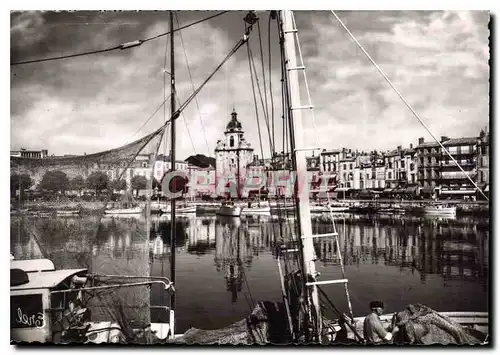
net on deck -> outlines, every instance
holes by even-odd
[[[35,158],[11,157],[11,177],[28,175],[32,182],[31,189],[21,186],[16,197],[10,200],[19,203],[18,210],[23,211],[19,217],[11,220],[11,231],[16,232],[11,244],[15,259],[47,258],[53,261],[56,269],[87,268],[91,274],[106,275],[117,275],[110,278],[95,278],[92,286],[138,282],[145,279],[123,279],[119,276],[150,277],[149,243],[150,219],[150,200],[152,193],[153,170],[158,149],[165,130],[165,126],[150,134],[122,147],[98,153],[79,156],[71,156]],[[87,296],[87,305],[92,312],[92,322],[107,321],[119,324],[128,342],[139,342],[132,329],[147,329],[151,322],[150,313],[150,286],[133,286],[113,289]]]

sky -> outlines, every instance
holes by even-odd
[[[170,73],[170,60],[166,51],[169,36],[164,36],[133,48],[55,61],[10,66],[11,149],[48,149],[49,154],[86,154],[119,147],[160,127],[169,113],[169,104],[148,120],[169,93],[169,77],[164,78],[164,69]],[[340,18],[424,121],[434,135],[454,137],[477,136],[480,130],[489,124],[489,13],[485,11],[337,11]],[[389,150],[399,146],[417,145],[419,136],[430,142],[431,137],[353,41],[329,11],[295,11],[295,18],[314,112],[303,113],[305,146],[332,149],[343,147],[362,150]],[[166,32],[169,28],[169,12],[99,12],[95,11],[57,12],[25,12],[11,12],[11,63],[106,48]],[[177,122],[177,156],[184,159],[195,153],[213,156],[217,140],[221,139],[233,108],[237,111],[247,139],[260,156],[261,151],[246,47],[242,47],[214,77],[191,103]],[[245,12],[233,11],[176,33],[175,40],[176,85],[180,102],[184,101],[213,71],[243,34]],[[269,11],[258,11],[267,91],[272,83],[277,150],[282,150],[281,90],[280,85],[279,48],[276,23],[272,20],[269,37]],[[254,27],[249,41],[262,91],[263,83],[258,28]],[[217,13],[213,11],[179,11],[173,26],[178,27]],[[259,96],[257,96],[264,156],[269,157],[269,148]],[[301,104],[308,105],[306,91],[302,89]],[[270,52],[271,71],[267,65]],[[268,52],[268,37],[272,51]],[[270,108],[271,95],[267,99]]]

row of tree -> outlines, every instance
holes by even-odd
[[[54,171],[47,171],[43,176],[41,181],[36,188],[38,190],[42,192],[59,193],[65,194],[68,191],[76,191],[80,197],[82,193],[85,189],[95,191],[96,197],[104,191],[111,189],[114,191],[120,191],[129,189],[135,190],[138,195],[139,190],[147,189],[147,179],[143,176],[137,175],[132,178],[129,187],[124,179],[120,179],[110,180],[106,173],[98,171],[92,173],[85,179],[81,176],[77,176],[71,179],[68,178],[67,174],[59,170]],[[10,184],[11,196],[15,196],[17,190],[19,190],[22,198],[24,191],[30,189],[34,183],[32,178],[27,174],[15,174],[11,174]],[[153,187],[156,187],[157,183],[153,180],[155,182]]]

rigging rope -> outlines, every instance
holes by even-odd
[[[170,95],[165,99],[163,101],[156,109],[136,132],[132,135],[131,139],[133,139],[139,132],[154,116],[165,104],[167,100],[169,100],[171,95]],[[170,121],[165,121],[164,123],[165,125]]]
[[[261,65],[263,80],[263,86],[265,105],[265,116],[268,121],[269,119],[269,110],[267,97],[266,78],[264,64],[264,58],[263,51],[261,33],[260,26],[260,22],[261,21],[257,22],[258,34],[259,41],[260,55]],[[271,150],[271,158],[272,156],[272,150],[274,150],[273,145],[272,144],[270,148]],[[272,136],[271,131],[270,134],[271,138]],[[271,143],[273,141],[272,137],[271,139]],[[270,71],[268,75],[271,75]]]
[[[269,141],[269,145],[272,152],[273,148],[271,134],[268,116],[267,118],[265,107],[259,82],[256,69],[255,66],[251,49],[249,45],[248,46],[249,53],[252,67],[255,78],[256,85],[258,89],[260,99],[265,121],[268,134]]]
[[[121,49],[125,49],[142,44],[161,37],[170,34],[170,31],[151,37],[122,44],[108,48],[85,52],[67,55],[46,58],[10,63],[11,66],[35,63],[58,60],[71,58],[89,55],[103,53],[115,50]],[[199,20],[178,28],[173,31],[176,32],[190,27],[195,25],[209,20],[229,12],[230,11],[223,11],[219,13]]]
[[[399,97],[404,103],[414,116],[427,131],[431,136],[439,145],[467,178],[473,185],[483,196],[488,201],[489,201],[488,197],[484,193],[464,170],[451,154],[437,138],[431,131],[423,121],[418,114],[403,96],[397,88],[393,84],[384,72],[377,64],[342,21],[333,10],[330,10],[333,15],[356,44],[366,56]]]
[[[191,70],[189,63],[182,36],[182,32],[179,32],[179,35],[184,55],[191,84],[191,85],[193,92],[195,91],[195,87],[193,81]],[[208,156],[210,156],[210,149],[207,137],[206,132],[202,119],[202,117],[199,105],[198,99],[199,98],[195,97],[196,105],[199,117],[199,119],[202,130],[207,148]],[[179,23],[177,12],[174,12],[175,16],[178,27],[180,26]]]
[[[271,24],[272,16],[270,13],[268,24],[268,61],[269,83],[270,100],[271,106],[271,119],[272,129],[273,147],[273,151],[271,157],[275,157],[274,156],[276,152],[275,139],[275,132],[274,109],[274,102],[272,84],[271,57],[272,59],[271,50],[271,38],[270,40],[271,32]]]
[[[254,102],[255,112],[257,124],[259,140],[261,155],[262,159],[264,159],[263,148],[261,133],[260,122],[259,118],[257,101],[256,96],[253,78],[253,74],[252,70],[250,57],[251,57],[249,45],[248,41],[247,44],[247,49],[248,59],[250,74],[252,89]]]

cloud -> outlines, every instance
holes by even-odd
[[[159,127],[169,115],[170,101],[151,117],[170,92],[170,77],[164,79],[163,68],[170,69],[170,60],[164,56],[170,36],[164,36],[132,49],[31,65],[11,66],[11,148],[47,149],[54,154],[76,154],[113,148],[128,142]],[[393,12],[353,11],[337,13],[436,135],[469,136],[488,123],[488,99],[489,87],[488,12]],[[313,11],[295,13],[314,111],[316,131],[313,124],[311,112],[303,112],[305,145],[326,148],[391,149],[398,145],[408,146],[422,136],[431,138],[330,13]],[[168,16],[161,12],[117,12],[32,13],[24,12],[11,15],[11,59],[24,60],[105,48],[140,38],[146,38],[168,31]],[[246,46],[238,51],[190,104],[177,124],[178,132],[178,156],[184,158],[194,153],[212,154],[216,141],[220,139],[234,107],[256,154],[261,154]],[[180,102],[184,102],[222,60],[243,33],[242,12],[225,15],[189,28],[176,35],[176,87]],[[261,14],[261,27],[267,80],[272,79],[277,148],[282,149],[282,133],[279,49],[274,26],[271,31],[272,47],[272,68],[269,76],[267,57],[267,14]],[[254,29],[250,42],[260,85],[264,84],[261,68],[258,35]],[[269,155],[269,140],[259,95],[256,91],[264,155]],[[180,26],[212,14],[208,12],[179,12]],[[307,104],[307,94],[301,90],[302,104]],[[268,106],[272,98],[267,95]]]

